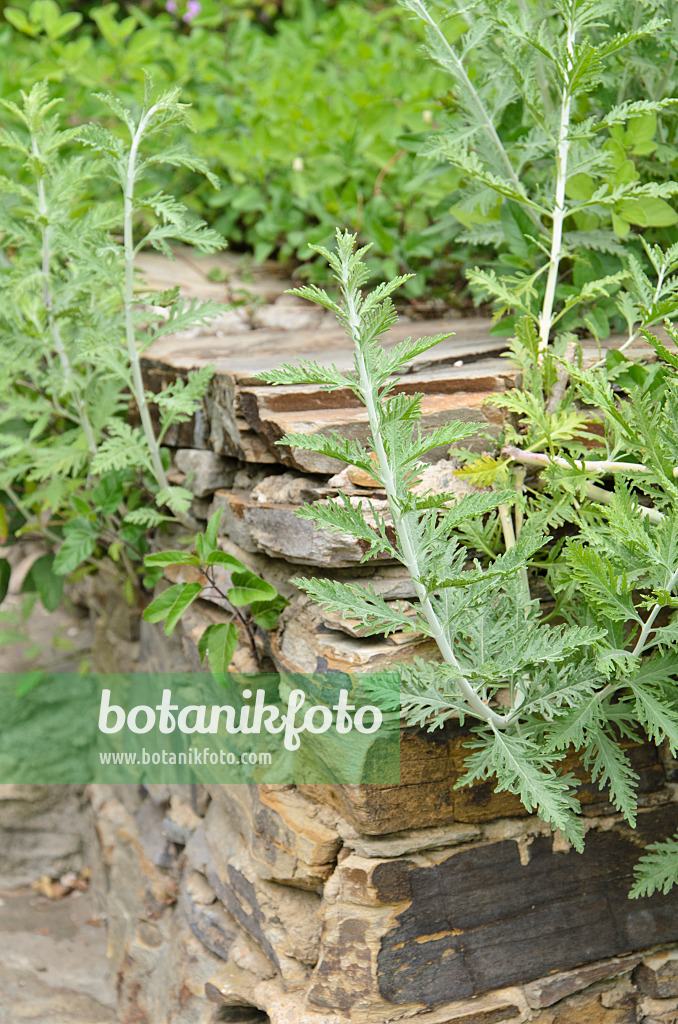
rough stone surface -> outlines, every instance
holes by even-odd
[[[0,888],[27,886],[41,876],[58,877],[69,871],[78,871],[85,866],[89,840],[93,827],[81,789],[67,786],[0,785]]]
[[[203,498],[211,494],[217,489],[231,486],[237,469],[237,463],[233,460],[226,459],[214,452],[194,449],[180,449],[175,456],[175,465],[186,477],[186,486],[194,493],[197,498]]]
[[[31,888],[0,892],[0,1024],[23,1024],[30,1021],[39,1024],[111,1024],[118,1019],[115,1009],[115,990],[106,959],[106,933],[103,921],[97,919],[90,894],[77,891],[57,902],[46,899]]]
[[[640,990],[645,994],[653,998],[669,998],[678,997],[678,951],[664,953],[645,960],[635,973],[634,978]]]

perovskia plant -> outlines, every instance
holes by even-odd
[[[269,384],[314,383],[326,390],[349,388],[366,408],[370,434],[365,444],[336,435],[288,435],[279,442],[313,450],[364,469],[376,478],[388,497],[388,518],[371,508],[372,526],[347,495],[303,507],[299,514],[328,529],[348,533],[367,545],[365,559],[384,552],[407,567],[417,598],[413,617],[391,606],[370,587],[318,579],[299,579],[294,582],[322,605],[363,622],[373,634],[387,634],[395,629],[416,630],[436,641],[441,661],[402,667],[402,685],[394,694],[393,679],[374,678],[370,686],[386,705],[401,707],[408,723],[436,728],[451,718],[473,723],[471,750],[460,785],[495,776],[498,788],[511,791],[581,851],[585,831],[575,794],[577,779],[559,769],[568,747],[575,746],[596,783],[609,789],[609,799],[632,826],[636,818],[635,775],[619,740],[637,736],[639,722],[657,743],[667,742],[675,753],[678,748],[678,713],[675,708],[675,685],[664,678],[678,663],[676,625],[657,625],[658,605],[671,603],[678,574],[678,517],[665,510],[661,538],[652,538],[648,521],[640,520],[632,501],[620,496],[598,516],[616,513],[615,530],[623,523],[631,546],[646,542],[636,573],[624,575],[622,551],[599,555],[594,527],[569,552],[569,572],[560,585],[574,587],[586,598],[569,601],[567,621],[557,626],[546,623],[538,600],[531,596],[527,568],[532,554],[546,542],[539,526],[526,521],[516,542],[483,568],[460,543],[460,528],[497,508],[521,500],[515,490],[483,491],[467,496],[413,493],[426,453],[441,445],[455,445],[478,430],[478,425],[453,422],[424,434],[420,425],[421,396],[398,393],[396,373],[415,357],[441,340],[441,336],[404,342],[386,350],[379,339],[398,319],[389,297],[402,281],[397,278],[363,295],[368,272],[353,235],[337,233],[337,251],[318,250],[329,262],[340,290],[339,303],[315,285],[294,292],[333,311],[354,344],[354,369],[350,374],[310,362],[284,366],[260,375]],[[654,564],[647,558],[653,543],[665,552]],[[635,438],[641,437],[644,413],[636,411]],[[677,385],[669,366],[665,386],[672,394]],[[649,472],[667,482],[658,462]],[[643,595],[634,603],[631,596],[634,582]],[[610,546],[615,532],[601,529]]]
[[[44,598],[55,591],[54,574],[68,574],[88,560],[93,565],[105,552],[125,571],[128,598],[132,600],[146,546],[145,531],[167,518],[166,509],[183,519],[193,496],[187,489],[169,485],[161,445],[169,426],[190,418],[212,375],[210,367],[193,373],[152,397],[141,382],[141,353],[158,337],[209,321],[222,307],[212,302],[182,301],[176,288],[158,294],[138,289],[134,264],[141,247],[152,246],[171,256],[169,240],[182,241],[208,253],[224,247],[223,239],[191,216],[178,199],[142,186],[150,168],[162,163],[207,173],[201,163],[165,136],[174,128],[188,125],[188,111],[174,89],[155,98],[148,79],[144,101],[137,117],[111,95],[100,97],[118,121],[122,131],[96,124],[62,128],[45,83],[37,84],[18,104],[2,101],[17,126],[0,132],[0,146],[7,155],[11,173],[0,178],[3,202],[0,214],[0,344],[6,368],[0,398],[0,489],[6,496],[5,532],[13,537],[34,529],[41,533],[51,550],[30,579]],[[109,173],[120,187],[120,202],[89,202],[88,189],[93,178]],[[128,395],[132,395],[142,426],[127,423]],[[6,563],[2,562],[0,594],[6,591]],[[158,427],[151,420],[150,402],[156,405]]]

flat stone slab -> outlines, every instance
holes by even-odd
[[[73,893],[59,901],[51,901],[29,888],[0,892],[0,1024],[22,1024],[33,1020],[38,1024],[108,1024],[117,1020],[114,987],[106,957],[107,943],[105,926],[96,924],[91,899],[87,893]]]

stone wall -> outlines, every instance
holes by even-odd
[[[616,817],[592,807],[585,854],[576,854],[531,816],[493,817],[507,810],[486,794],[465,820],[378,835],[359,830],[325,801],[291,787],[257,786],[117,788],[97,786],[91,792],[109,878],[108,907],[109,944],[120,993],[120,1020],[126,1024],[205,1024],[219,1020],[269,1020],[274,1024],[381,1024],[409,1019],[428,1024],[498,1024],[510,1021],[540,1024],[671,1024],[678,1016],[678,894],[630,902],[626,896],[640,842],[665,834],[678,825],[678,806],[667,801],[671,790],[656,789],[639,815],[638,833],[632,833]],[[244,1007],[256,1008],[260,1015],[244,1016]]]
[[[588,831],[585,853],[578,855],[512,798],[486,784],[456,791],[465,735],[450,724],[443,732],[403,734],[400,786],[90,786],[85,796],[98,834],[100,867],[94,882],[106,907],[111,963],[117,978],[121,1024],[210,1024],[215,1021],[284,1024],[381,1024],[412,1019],[422,1024],[670,1024],[678,1021],[678,892],[629,902],[633,864],[646,842],[674,831],[678,824],[676,763],[647,743],[629,743],[627,752],[640,780],[639,828],[631,832],[574,759]],[[299,574],[365,581],[403,608],[414,593],[400,566],[381,560],[364,564],[359,544],[301,521],[294,513],[300,504],[344,492],[353,502],[379,504],[385,497],[367,474],[275,443],[286,430],[309,433],[329,428],[364,437],[365,417],[349,395],[323,393],[312,387],[269,388],[254,379],[254,372],[299,355],[348,366],[347,340],[321,313],[279,295],[281,287],[263,273],[253,281],[264,303],[228,314],[213,332],[165,339],[146,354],[146,382],[152,390],[206,362],[216,365],[215,379],[199,413],[167,438],[174,450],[173,479],[187,481],[196,495],[191,511],[198,525],[222,508],[220,544],[273,584],[290,602],[275,633],[257,635],[258,665],[282,670],[363,672],[434,651],[423,637],[400,632],[386,638],[365,637],[360,623],[318,609],[291,581]],[[425,430],[453,418],[480,419],[496,435],[500,418],[485,400],[512,381],[482,320],[403,326],[389,337],[456,329],[458,335],[411,366],[400,389],[424,391]],[[197,601],[168,642],[160,628],[140,622],[140,609],[127,609],[102,581],[81,586],[78,599],[89,607],[97,629],[93,669],[200,670],[197,643],[208,623],[226,618],[218,602]],[[24,852],[25,875],[59,872],[88,854],[72,828],[63,829],[84,798],[73,790],[27,825],[21,809],[10,820],[0,799],[0,836],[10,854],[17,826],[43,838]],[[188,294],[224,297],[205,274],[218,257],[202,263],[184,254],[177,269],[151,256],[146,269],[154,288],[181,282]],[[459,487],[447,451],[433,452],[423,487],[443,490]],[[257,670],[257,661],[244,643],[233,660],[240,671]],[[45,795],[21,795],[38,808]],[[60,837],[46,852],[45,833]]]
[[[629,902],[633,865],[645,843],[677,828],[676,765],[650,744],[630,743],[627,751],[640,780],[639,827],[632,833],[573,758],[568,766],[580,779],[580,798],[588,828],[585,854],[578,854],[509,795],[495,793],[490,783],[456,791],[465,736],[450,724],[443,732],[403,734],[400,786],[303,786],[142,787],[134,791],[96,786],[91,793],[109,876],[109,933],[124,1022],[270,1021],[274,1024],[381,1024],[410,1019],[429,1024],[500,1024],[508,1020],[544,1024],[627,1024],[678,1021],[678,893]],[[402,607],[414,594],[402,568],[383,559],[364,564],[359,544],[298,519],[298,505],[341,493],[365,507],[385,499],[369,475],[320,456],[275,444],[284,433],[333,429],[353,438],[366,435],[365,416],[351,395],[302,386],[275,388],[262,385],[255,372],[299,356],[349,367],[351,356],[345,336],[321,313],[294,299],[270,296],[254,315],[220,331],[165,339],[147,353],[146,380],[154,390],[194,367],[214,363],[217,372],[201,412],[172,435],[176,481],[187,481],[196,495],[192,513],[199,522],[222,508],[220,544],[269,581],[291,601],[275,633],[257,637],[259,663],[283,671],[362,671],[433,653],[425,638],[407,633],[365,638],[360,623],[324,612],[293,585],[296,574],[365,581]],[[399,389],[424,392],[424,430],[454,418],[480,420],[489,436],[497,433],[501,418],[486,398],[511,386],[512,376],[482,320],[401,325],[388,336],[393,343],[410,333],[456,332],[455,336],[411,365]],[[198,670],[197,642],[206,625],[225,616],[217,601],[196,603],[168,644],[158,627],[143,625],[139,641],[141,667]],[[434,451],[421,488],[451,491],[460,486],[446,451]],[[235,668],[254,671],[257,663],[244,643],[235,656]]]

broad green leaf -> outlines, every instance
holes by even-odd
[[[144,620],[152,623],[157,622],[165,618],[175,604],[178,598],[188,584],[179,583],[172,586],[165,590],[148,605],[143,614]]]
[[[168,550],[144,556],[144,564],[147,566],[161,566],[163,567],[173,565],[193,565],[197,566],[201,563],[198,557],[187,552],[183,551]]]
[[[633,224],[645,227],[650,226],[660,227],[665,226],[670,226],[678,222],[678,214],[668,202],[656,196],[644,196],[640,198],[621,199],[619,203],[619,212],[623,218]]]
[[[218,675],[224,674],[227,670],[238,644],[238,631],[234,623],[212,625],[208,628],[210,632],[209,638],[205,648],[209,658],[209,664],[211,672]]]
[[[166,635],[171,636],[177,623],[181,616],[195,599],[199,597],[203,589],[203,585],[198,582],[181,585],[181,591],[177,596],[175,601],[168,613],[164,629]]]
[[[61,601],[65,579],[63,574],[59,574],[54,571],[55,556],[49,553],[40,557],[34,562],[25,579],[21,590],[26,592],[36,590],[46,610],[50,612],[55,611]]]
[[[276,588],[247,570],[243,572],[233,573],[231,578],[233,586],[227,592],[228,599],[235,607],[241,607],[249,604],[253,601],[270,600],[277,596]]]

